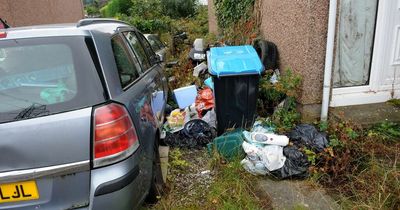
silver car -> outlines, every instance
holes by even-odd
[[[161,193],[164,185],[161,174],[158,147],[167,95],[166,79],[160,64],[160,58],[152,50],[150,45],[142,34],[133,27],[123,22],[110,19],[85,19],[76,24],[42,26],[2,29],[0,32],[0,209],[96,209],[113,210],[138,208],[145,199],[154,202]]]

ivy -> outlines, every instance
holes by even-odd
[[[241,20],[246,20],[250,18],[252,14],[252,10],[254,5],[255,0],[215,0],[214,5],[215,3],[216,15],[219,27],[222,28],[232,27],[234,24]]]

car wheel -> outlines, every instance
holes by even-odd
[[[153,160],[152,173],[152,177],[150,189],[149,194],[146,200],[149,203],[156,203],[161,195],[163,195],[165,191],[165,184],[162,175],[161,164],[159,150],[159,146],[158,142],[154,145]]]

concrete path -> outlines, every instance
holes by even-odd
[[[350,121],[357,124],[361,125],[363,127],[369,127],[378,123],[387,121],[400,123],[400,108],[394,106],[387,103],[379,103],[375,104],[371,104],[352,106],[339,107],[331,108],[330,111],[331,117],[338,122],[346,121]]]
[[[329,196],[328,196],[324,190],[313,187],[305,181],[294,181],[292,180],[276,181],[266,178],[259,181],[258,185],[260,193],[264,193],[270,197],[273,205],[273,209],[284,210],[301,210],[305,209],[314,210],[321,210],[319,209],[328,210],[336,210],[341,209],[339,205]]]

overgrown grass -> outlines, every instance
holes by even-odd
[[[400,108],[400,99],[392,99],[386,102],[396,107]]]
[[[400,171],[399,167],[400,155],[400,137],[397,132],[399,128],[398,124],[390,123],[379,124],[371,129],[367,130],[362,130],[359,126],[346,122],[331,125],[329,129],[331,143],[330,152],[323,153],[317,157],[317,161],[312,178],[335,194],[341,202],[343,208],[348,209],[400,209]]]
[[[235,209],[269,209],[271,205],[269,198],[260,198],[256,191],[253,189],[256,189],[255,185],[258,178],[245,171],[240,163],[240,159],[238,158],[229,163],[223,164],[225,162],[218,161],[219,158],[214,159],[213,164],[216,171],[216,179],[214,183],[211,187],[207,198],[208,200],[207,209],[224,209],[228,210]]]
[[[170,166],[170,170],[173,174],[170,175],[170,181],[169,186],[172,186],[170,193],[160,199],[159,203],[151,209],[219,209],[223,210],[248,209],[271,209],[269,198],[260,197],[255,190],[255,184],[258,178],[244,171],[244,170],[240,163],[239,157],[229,163],[216,156],[212,158],[208,158],[208,154],[204,154],[204,158],[207,158],[207,164],[213,180],[206,189],[199,184],[196,183],[197,180],[192,180],[195,185],[192,193],[187,195],[192,200],[198,201],[202,199],[202,202],[192,202],[178,205],[176,196],[178,192],[174,186],[179,185],[179,184],[175,178],[184,176],[192,172],[189,168],[194,166],[187,166],[190,161],[183,159],[188,158],[186,150],[173,149],[170,155],[171,162]],[[204,149],[202,152],[206,152]]]

